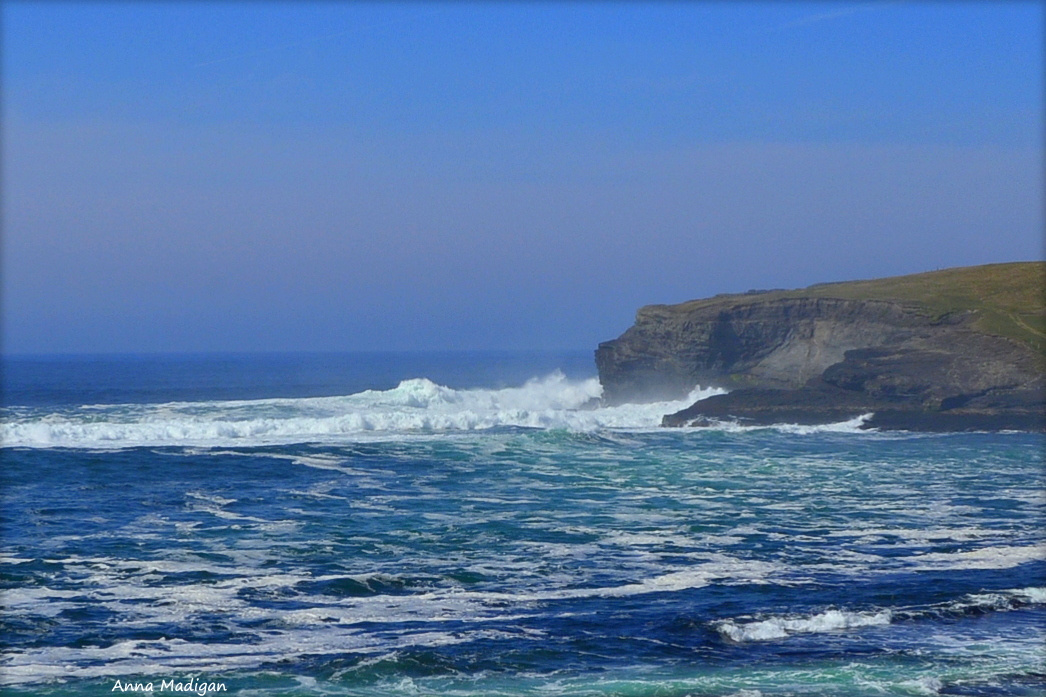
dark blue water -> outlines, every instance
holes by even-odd
[[[237,400],[283,397],[296,398],[347,395],[370,389],[390,389],[404,379],[422,377],[459,388],[491,387],[495,388],[519,385],[530,378],[560,371],[573,378],[586,378],[596,375],[591,351],[529,352],[488,352],[458,352],[223,354],[10,357],[2,361],[2,387],[0,399],[4,405],[43,406],[95,404],[156,403],[179,401]]]
[[[1046,693],[1043,437],[1033,434],[917,434],[864,432],[849,423],[827,428],[663,430],[655,426],[672,404],[594,408],[599,389],[583,356],[462,355],[137,358],[26,362],[7,365],[3,434],[2,676],[5,694],[111,694],[128,684],[221,686],[230,693],[260,695],[1040,695]]]

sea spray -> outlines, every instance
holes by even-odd
[[[20,411],[0,425],[0,442],[9,447],[52,447],[109,448],[173,445],[212,446],[245,443],[286,444],[425,433],[450,433],[487,430],[504,427],[571,430],[580,432],[604,429],[637,429],[657,427],[663,415],[722,390],[696,388],[682,401],[602,407],[597,403],[602,390],[597,379],[569,380],[559,371],[513,388],[456,390],[422,378],[406,379],[390,390],[369,390],[342,397],[168,403],[155,405],[92,405],[53,413],[38,409]]]

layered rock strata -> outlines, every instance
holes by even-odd
[[[800,291],[769,291],[723,296],[671,306],[649,306],[639,310],[635,324],[618,339],[600,344],[595,357],[607,404],[683,398],[695,385],[725,387],[730,393],[706,399],[664,419],[664,426],[698,425],[730,420],[754,424],[839,422],[867,414],[866,427],[919,430],[1046,430],[1043,402],[1044,376],[1041,338],[1042,288],[1010,288],[1042,279],[1042,264],[1012,264],[942,272],[866,282],[821,285]],[[970,280],[966,295],[988,287],[1002,299],[997,305],[962,295],[962,279]]]

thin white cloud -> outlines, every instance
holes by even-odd
[[[781,31],[805,26],[831,20],[839,19],[864,12],[882,9],[886,7],[903,3],[907,0],[889,0],[887,1],[863,3],[825,12],[808,15],[771,28],[768,31]]]

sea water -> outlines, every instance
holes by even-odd
[[[860,420],[824,427],[660,429],[660,417],[715,391],[699,389],[680,402],[603,408],[590,354],[362,354],[338,356],[233,356],[12,359],[5,362],[2,430],[1,689],[4,695],[123,694],[130,690],[252,695],[531,695],[535,696],[1046,695],[1046,545],[1042,435],[1021,433],[924,434],[860,430]]]

